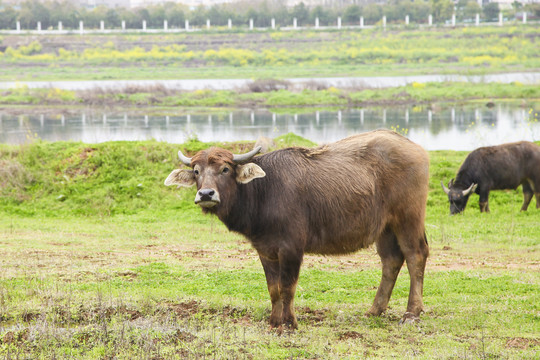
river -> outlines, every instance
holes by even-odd
[[[540,141],[540,104],[525,106],[517,103],[500,103],[490,108],[485,105],[439,108],[420,107],[356,108],[338,111],[316,111],[308,108],[301,112],[277,113],[265,110],[254,111],[241,109],[229,112],[213,113],[204,112],[194,113],[163,113],[158,115],[117,113],[113,111],[91,110],[70,115],[49,113],[40,115],[30,111],[27,115],[12,115],[0,112],[0,143],[22,144],[41,139],[49,141],[81,141],[85,143],[96,143],[105,141],[154,139],[172,143],[181,143],[194,136],[203,141],[226,141],[255,140],[261,136],[272,138],[291,132],[319,143],[332,142],[352,134],[382,128],[394,129],[430,150],[471,150],[477,147],[521,140]]]
[[[508,83],[517,82],[525,84],[540,84],[540,73],[536,72],[529,73],[511,73],[476,75],[424,75],[376,77],[343,77],[321,78],[290,78],[285,80],[301,88],[315,83],[325,87],[348,88],[381,88],[403,86],[415,82],[419,83],[436,82],[460,82],[483,83]],[[66,90],[90,90],[94,89],[113,90],[121,90],[128,87],[150,87],[158,85],[173,90],[180,90],[191,91],[204,89],[221,90],[233,90],[243,88],[254,80],[248,79],[186,79],[184,80],[99,80],[77,81],[50,81],[10,82],[0,82],[0,89],[7,89],[19,86],[26,86],[30,88],[56,88]]]

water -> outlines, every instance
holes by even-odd
[[[303,88],[310,84],[315,83],[325,87],[350,88],[382,88],[402,86],[415,82],[419,83],[436,82],[459,82],[482,83],[506,83],[519,82],[523,84],[540,84],[540,73],[535,72],[527,73],[509,73],[478,75],[428,75],[361,77],[300,78],[284,79],[296,87]],[[25,86],[32,88],[54,88],[66,90],[92,90],[99,89],[120,91],[130,86],[143,87],[161,86],[171,90],[178,90],[191,91],[203,89],[222,90],[233,90],[246,87],[254,81],[250,79],[185,79],[181,80],[98,80],[76,81],[54,81],[0,82],[0,89],[7,89]]]
[[[319,143],[333,142],[352,134],[382,128],[392,129],[405,135],[429,150],[471,150],[477,147],[521,140],[540,140],[540,104],[522,108],[517,104],[500,104],[490,108],[484,105],[473,107],[454,107],[435,109],[412,107],[399,107],[355,109],[336,111],[313,111],[305,113],[293,113],[279,114],[264,110],[239,110],[228,113],[213,114],[203,113],[175,113],[155,115],[114,113],[96,110],[69,115],[55,114],[12,115],[0,112],[0,143],[23,144],[39,139],[50,141],[81,141],[85,143],[94,143],[116,140],[139,140],[154,139],[171,143],[181,143],[194,136],[203,141],[222,141],[255,140],[261,136],[273,138],[291,132]]]

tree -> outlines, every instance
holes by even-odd
[[[263,27],[267,27],[271,25],[271,17],[270,10],[268,6],[267,1],[263,1],[260,5],[258,9],[257,21],[255,22],[255,26]]]
[[[57,2],[59,1],[55,1],[51,3],[48,3],[50,15],[50,26],[56,26],[61,21],[64,28],[74,28],[78,27],[78,22],[80,18],[79,11],[72,3],[65,1]]]
[[[140,22],[138,22],[137,16],[130,9],[122,8],[118,8],[116,11],[121,24],[122,21],[126,22],[125,23],[127,28],[140,28]]]
[[[50,15],[49,11],[42,3],[37,0],[27,0],[22,3],[21,8],[19,12],[19,19],[23,28],[31,29],[35,29],[37,26],[37,21],[41,22],[42,29],[48,28],[50,21]]]
[[[276,20],[276,25],[285,26],[290,26],[292,22],[292,17],[285,6],[274,11],[272,15]]]
[[[481,9],[476,0],[460,0],[457,5],[457,11],[456,16],[457,14],[458,19],[463,20],[476,18],[475,17],[476,14],[481,12]]]
[[[540,17],[540,3],[531,3],[525,6],[526,10],[532,12],[536,17]]]
[[[109,27],[117,28],[121,26],[121,20],[119,15],[116,9],[108,9],[106,12],[104,22],[105,20],[105,24]]]
[[[191,12],[188,18],[190,24],[197,26],[202,26],[206,24],[207,17],[206,12],[206,10],[204,6],[200,5]]]
[[[363,15],[365,19],[366,22],[371,24],[377,22],[381,20],[383,14],[381,5],[376,4],[372,3],[373,4],[369,4],[363,8]]]
[[[185,14],[182,5],[171,3],[166,3],[165,6],[166,9],[165,14],[165,19],[167,20],[170,27],[177,27],[177,28],[185,26]]]
[[[401,16],[409,15],[409,20],[412,22],[426,22],[431,11],[431,8],[429,4],[425,2],[411,1],[403,1],[398,4],[400,10]]]
[[[362,15],[362,9],[357,5],[349,5],[345,10],[343,14],[343,19],[345,23],[350,24],[355,24],[355,25],[359,23],[360,16]]]
[[[0,29],[14,29],[16,26],[16,21],[18,13],[10,6],[7,6],[0,10]]]
[[[105,22],[106,14],[109,9],[105,6],[102,5],[95,8],[88,12],[85,11],[83,19],[85,28],[99,28],[101,20]],[[105,25],[109,28],[111,24],[106,23]]]
[[[332,9],[318,5],[314,8],[313,9],[310,14],[310,22],[311,24],[315,24],[315,19],[318,18],[319,20],[319,24],[322,26],[327,26],[336,22],[336,16],[333,12]]]
[[[228,20],[224,15],[224,9],[218,6],[214,5],[207,12],[207,16],[210,21],[212,25],[223,25],[227,24]]]
[[[435,21],[443,21],[449,19],[452,15],[454,11],[454,5],[452,0],[431,0],[432,14]]]
[[[309,17],[309,12],[304,3],[302,2],[293,7],[291,15],[292,15],[292,17],[297,19],[298,26],[299,25],[304,25],[308,23]]]
[[[484,17],[488,20],[490,20],[497,19],[500,11],[498,3],[489,3],[485,5],[484,6],[482,10],[484,15]]]
[[[165,8],[163,5],[159,4],[160,5],[155,5],[148,7],[149,15],[148,25],[153,28],[162,28],[163,26],[163,22],[165,19]]]

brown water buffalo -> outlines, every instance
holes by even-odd
[[[398,274],[405,260],[410,274],[410,290],[407,309],[401,322],[410,322],[418,320],[423,307],[423,283],[425,266],[429,251],[424,228],[425,211],[428,189],[428,155],[422,148],[401,135],[384,129],[349,137],[337,142],[313,148],[286,148],[255,157],[258,148],[245,155],[235,155],[224,149],[212,148],[199,152],[189,159],[179,152],[180,160],[191,168],[174,170],[165,181],[165,185],[198,186],[195,201],[207,213],[215,214],[230,230],[243,234],[258,252],[265,274],[272,305],[270,326],[298,328],[293,303],[304,252],[329,255],[350,253],[375,243],[382,262],[382,278],[372,306],[366,314],[378,316],[386,309]]]
[[[489,212],[488,196],[491,190],[510,189],[515,189],[522,184],[524,199],[521,210],[526,211],[533,196],[536,195],[536,208],[540,208],[540,147],[532,142],[523,141],[504,144],[498,146],[482,147],[471,152],[461,166],[456,177],[449,182],[447,189],[441,181],[441,186],[447,195],[450,203],[450,214],[461,213],[465,208],[470,195],[474,192],[480,195],[479,202],[481,212]]]

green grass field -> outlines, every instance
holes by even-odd
[[[0,53],[0,66],[9,70],[0,73],[0,81],[152,79],[251,78],[255,79],[309,77],[420,75],[433,74],[459,74],[463,75],[537,71],[540,67],[538,52],[539,27],[518,25],[501,27],[495,25],[483,27],[414,29],[353,29],[345,31],[326,30],[276,31],[225,33],[130,34],[98,35],[41,35],[35,38],[27,35],[0,35],[0,44],[7,49]]]
[[[431,176],[426,225],[431,251],[425,276],[425,312],[419,325],[398,326],[398,321],[407,306],[408,274],[404,267],[393,292],[389,310],[380,318],[365,318],[363,314],[370,306],[380,279],[380,261],[373,247],[357,253],[340,257],[305,256],[295,303],[300,330],[279,334],[269,329],[270,302],[261,265],[253,248],[240,236],[230,232],[215,218],[203,215],[193,202],[194,190],[164,187],[163,180],[179,164],[175,156],[179,146],[153,141],[92,144],[72,143],[36,143],[19,146],[0,145],[0,355],[6,359],[28,358],[35,359],[337,359],[380,358],[457,359],[537,359],[540,349],[540,214],[533,201],[528,212],[520,212],[522,190],[493,192],[490,198],[491,214],[479,214],[476,194],[472,198],[463,216],[449,216],[448,204],[439,183],[453,177],[467,152],[431,151]],[[287,145],[310,142],[290,134],[277,143]],[[209,146],[194,140],[181,146],[188,152]],[[240,152],[253,146],[249,143],[219,144]]]

